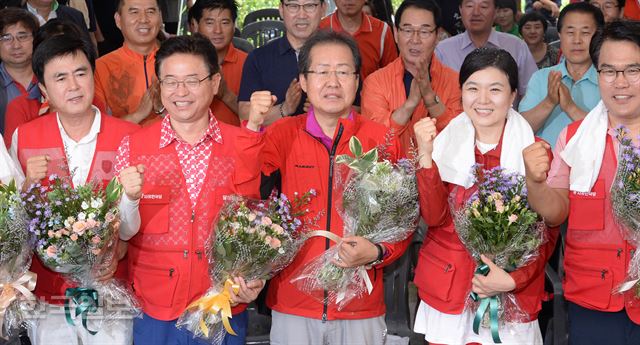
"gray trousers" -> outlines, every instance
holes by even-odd
[[[270,335],[270,341],[272,345],[381,345],[385,344],[387,331],[384,315],[372,318],[352,320],[334,320],[323,322],[321,320],[308,318],[272,311],[272,325]]]

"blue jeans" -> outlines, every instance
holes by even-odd
[[[134,319],[133,332],[134,345],[211,345],[205,339],[199,338],[194,338],[192,333],[187,330],[176,328],[176,320],[168,321],[157,320],[143,313],[143,317]],[[248,326],[248,313],[246,311],[235,315],[230,319],[231,326],[238,336],[227,334],[226,335],[222,345],[244,345]]]
[[[605,312],[587,309],[569,301],[568,306],[569,328],[569,345],[599,345],[603,344],[612,345],[633,345],[640,344],[640,326],[632,322],[624,310],[617,312]]]

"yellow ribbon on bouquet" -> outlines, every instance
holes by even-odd
[[[13,301],[15,301],[20,295],[24,296],[28,300],[35,300],[35,296],[30,292],[35,289],[37,274],[29,271],[15,281],[10,283],[0,284],[0,331],[4,322],[4,317],[7,309]],[[0,334],[0,336],[4,338],[4,334]]]
[[[230,288],[236,294],[239,292],[240,286],[229,279],[226,279],[222,292],[209,296],[204,296],[190,304],[186,309],[192,309],[196,308],[206,313],[216,314],[220,312],[222,323],[227,332],[232,335],[237,335],[233,330],[230,324],[229,318],[232,318]],[[209,335],[209,331],[204,319],[204,313],[200,319],[199,325],[201,330],[207,338]]]

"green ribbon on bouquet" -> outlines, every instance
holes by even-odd
[[[82,325],[91,335],[95,335],[98,331],[92,331],[87,328],[87,316],[89,312],[97,312],[98,308],[98,293],[95,289],[83,288],[67,288],[65,292],[66,297],[64,306],[66,319],[70,325],[75,326],[72,318],[69,304],[71,299],[76,305],[75,312],[75,316],[82,315]]]
[[[480,305],[475,315],[473,323],[473,329],[474,333],[479,335],[479,327],[486,312],[489,311],[491,333],[494,343],[498,344],[502,342],[499,336],[498,325],[498,298],[495,296],[484,298],[479,298],[475,292],[471,292],[470,297],[475,301],[480,301]],[[490,270],[487,264],[483,264],[476,269],[475,274],[481,274],[487,276]]]

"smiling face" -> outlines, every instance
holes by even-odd
[[[515,15],[511,9],[507,8],[500,8],[496,10],[496,16],[495,23],[499,25],[503,28],[510,28],[514,25],[515,21]]]
[[[214,96],[217,92],[220,80],[220,74],[216,73],[209,78],[205,79],[210,73],[204,60],[201,56],[190,54],[179,53],[166,57],[162,62],[159,69],[159,77],[161,81],[169,79],[177,80],[179,83],[176,88],[171,90],[163,81],[160,86],[162,103],[171,117],[172,121],[176,121],[186,123],[195,122],[203,117],[208,116],[209,112],[209,108]],[[196,87],[189,87],[182,82],[188,79],[202,80]]]
[[[77,51],[72,54],[68,54],[56,57],[52,59],[44,65],[43,81],[40,86],[47,96],[51,107],[56,109],[60,116],[84,116],[90,112],[94,94],[94,82],[93,73],[90,63],[85,55],[81,51]]]
[[[544,38],[544,24],[540,21],[528,21],[523,25],[521,29],[523,38],[525,42],[529,45],[535,45],[541,42],[543,42]]]
[[[400,19],[399,30],[395,28],[395,36],[399,51],[405,65],[415,65],[419,60],[432,56],[437,40],[435,20],[432,12],[423,9],[412,7],[408,7],[403,13]],[[420,34],[415,32],[415,30],[422,30],[433,31],[430,37],[423,38]],[[401,30],[414,30],[410,35]]]
[[[317,73],[300,74],[300,81],[302,89],[306,92],[307,97],[314,109],[316,115],[331,117],[344,117],[349,114],[358,88],[358,75],[354,73],[356,69],[352,52],[346,45],[334,43],[325,43],[314,46],[311,50],[309,56],[309,70]],[[340,78],[335,71],[348,72]],[[322,72],[328,72],[324,76]]]
[[[640,114],[640,80],[630,82],[619,72],[613,82],[606,82],[601,76],[598,81],[600,90],[601,98],[609,112],[609,115],[614,118],[625,119],[637,118]],[[629,67],[640,67],[640,47],[632,42],[626,41],[605,41],[601,47],[599,56],[597,69],[608,68],[612,68],[619,71]]]
[[[511,90],[508,78],[506,74],[500,70],[494,67],[489,67],[472,73],[462,86],[462,101],[463,109],[470,118],[477,132],[481,132],[485,131],[490,132],[503,127],[509,109],[515,100],[516,92]]]
[[[560,46],[563,54],[569,63],[578,64],[590,63],[589,47],[591,40],[597,29],[597,25],[593,15],[586,13],[576,12],[566,13],[563,20],[561,31],[559,32],[560,40]]]
[[[138,47],[151,47],[155,45],[155,41],[162,24],[162,16],[156,0],[126,0],[119,12],[115,13],[115,21],[117,26],[122,32],[125,42],[134,49]]]

